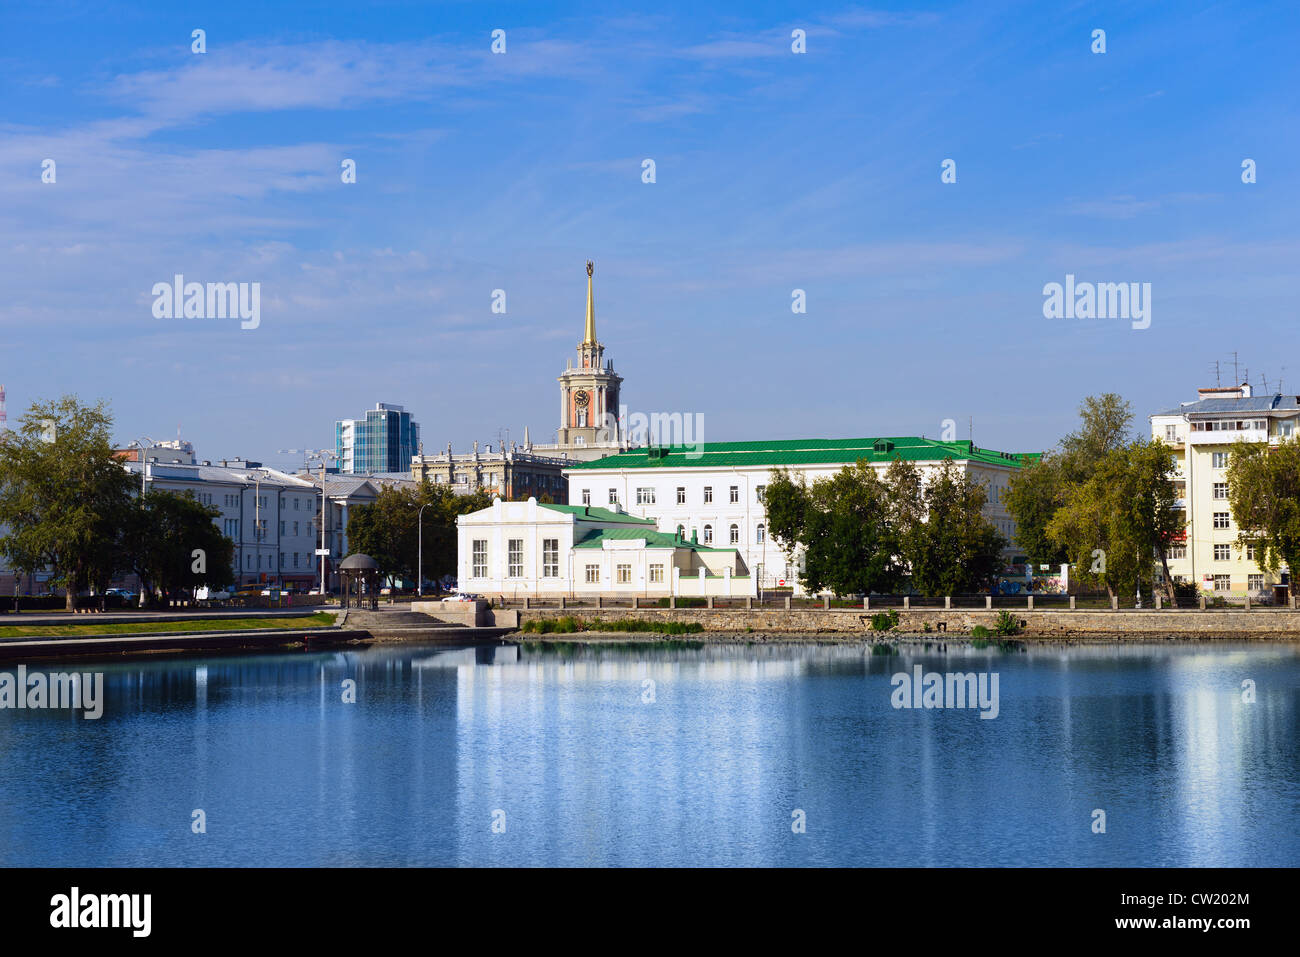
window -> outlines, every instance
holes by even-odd
[[[685,539],[685,529],[683,525],[679,524],[676,529],[676,534],[678,538]]]
[[[1228,500],[1228,483],[1224,482],[1214,482],[1212,488],[1212,497],[1216,500]]]
[[[549,578],[559,578],[559,558],[558,539],[543,539],[543,564],[542,577]]]
[[[300,553],[296,552],[293,555],[293,567],[298,569],[299,565],[299,559]]]
[[[299,522],[295,521],[293,524],[293,533],[295,536],[299,534]]]
[[[622,584],[630,583],[632,579],[631,572],[632,566],[629,564],[618,564],[616,567],[617,583]]]
[[[755,542],[761,544],[765,542],[765,525],[761,523],[756,526]]]
[[[703,500],[705,504],[712,503],[713,499],[712,486],[705,486],[703,492]]]
[[[739,532],[739,528],[737,524],[731,524],[729,528],[729,543],[733,545],[738,544],[740,540]]]
[[[703,530],[703,540],[704,544],[708,544],[712,543],[713,537],[713,530],[711,524],[705,524]]]
[[[1260,574],[1250,574],[1248,577],[1248,590],[1255,592],[1263,591],[1265,587],[1264,575]]]
[[[239,521],[236,519],[226,519],[224,522],[224,534],[229,538],[234,539],[238,539],[239,535]]]
[[[285,533],[286,527],[286,521],[280,521],[279,526],[279,533],[282,537]]]
[[[1252,562],[1256,560],[1256,545],[1252,544],[1248,544],[1246,547],[1246,556],[1247,560]]]
[[[582,504],[588,507],[591,503],[591,493],[590,489],[582,489]]]
[[[764,501],[766,486],[764,485],[758,485],[755,487],[756,499],[757,503],[763,503]]]
[[[600,579],[600,566],[596,564],[589,564],[585,566],[585,582],[591,584],[599,583]]]
[[[608,491],[608,504],[615,505],[619,503],[618,492],[616,488],[610,488]]]
[[[664,580],[664,564],[653,564],[649,566],[649,583],[662,583]]]
[[[1213,578],[1214,591],[1229,591],[1231,587],[1230,575],[1215,575]]]
[[[1177,425],[1165,425],[1165,441],[1169,443],[1174,443],[1178,441],[1177,432]]]
[[[739,493],[739,486],[729,486],[729,502],[733,504],[740,502]]]
[[[299,510],[299,506],[300,500],[295,497],[293,500],[294,506],[294,510]]]
[[[636,500],[638,505],[650,505],[655,504],[655,490],[651,487],[638,487],[636,491]]]
[[[1229,528],[1229,512],[1215,512],[1213,515],[1213,528],[1218,529],[1225,529]]]
[[[523,576],[523,539],[508,539],[508,560],[507,577],[515,578]]]
[[[487,540],[472,540],[472,561],[471,578],[487,578]]]
[[[1168,547],[1167,556],[1169,560],[1182,560],[1186,559],[1186,544],[1175,544]]]
[[[1230,560],[1230,546],[1227,544],[1215,544],[1213,547],[1213,559],[1216,561],[1225,561]]]
[[[676,500],[678,505],[682,505],[686,504],[686,489],[683,487],[677,487],[676,492]]]
[[[1228,468],[1230,452],[1212,452],[1212,468],[1219,470]]]

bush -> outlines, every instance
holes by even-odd
[[[979,640],[989,638],[991,634],[990,630],[986,627],[982,625],[975,625],[971,631],[971,638]],[[976,647],[983,647],[987,646],[987,640],[981,645],[976,645]]]
[[[999,636],[1004,637],[1011,636],[1019,633],[1021,626],[1020,621],[1013,616],[1008,610],[1004,609],[1000,611],[994,627],[994,633]]]
[[[692,634],[704,631],[703,627],[700,623],[667,622],[636,619],[626,619],[609,622],[597,622],[592,624],[597,630],[621,632],[649,632],[672,635]]]
[[[885,612],[880,612],[872,615],[871,620],[872,630],[879,632],[889,631],[897,627],[899,623],[899,616],[897,610],[891,609]]]
[[[582,621],[571,616],[565,616],[557,619],[531,619],[524,622],[521,629],[526,633],[546,634],[555,633],[573,633],[585,629]]]

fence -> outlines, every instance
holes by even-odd
[[[1020,596],[964,595],[951,596],[877,595],[848,599],[825,596],[796,598],[791,596],[758,598],[712,597],[663,597],[617,596],[499,599],[493,602],[494,607],[531,610],[554,609],[647,609],[664,608],[829,610],[934,609],[971,610],[1026,610],[1055,611],[1198,610],[1236,608],[1246,611],[1296,610],[1298,601],[1294,598],[1283,604],[1261,601],[1247,593],[1220,593],[1178,598],[1172,604],[1164,594],[1145,595],[1139,605],[1135,595],[1123,600],[1102,595],[1073,596],[1055,594]]]

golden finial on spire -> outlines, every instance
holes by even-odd
[[[586,265],[588,280],[586,319],[583,344],[596,344],[594,312],[594,302],[593,281],[594,263],[588,259]]]

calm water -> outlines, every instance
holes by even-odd
[[[0,862],[14,865],[1300,865],[1300,647],[1195,645],[933,652],[883,657],[845,646],[718,646],[687,650],[582,648],[565,654],[504,647],[475,649],[377,648],[358,652],[177,660],[91,666],[107,675],[106,713],[96,722],[64,712],[0,711]],[[918,664],[928,671],[998,672],[1000,714],[984,721],[975,710],[895,710],[890,676]],[[206,812],[207,834],[191,833],[193,810]],[[1093,809],[1106,811],[1106,834],[1092,833]],[[356,680],[357,703],[342,703],[344,679]],[[806,833],[792,833],[793,810],[806,814]],[[1243,703],[1241,685],[1254,680],[1257,701]],[[493,833],[494,812],[504,812],[505,833]]]

